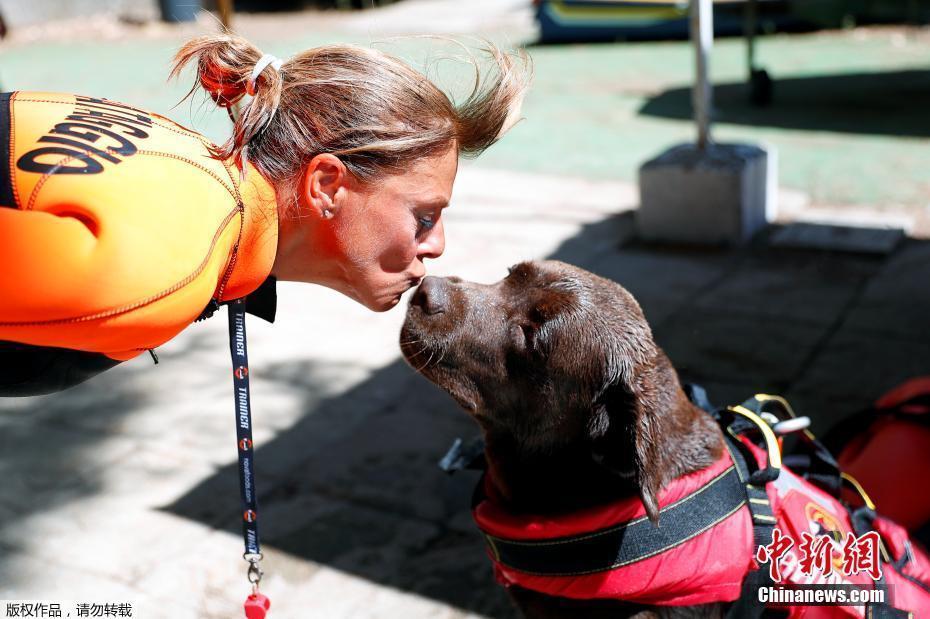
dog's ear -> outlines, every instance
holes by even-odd
[[[658,494],[661,487],[658,418],[660,413],[657,392],[652,381],[653,367],[640,371],[627,371],[611,382],[595,402],[594,413],[589,425],[589,432],[594,444],[593,455],[596,461],[617,475],[633,482],[637,487],[647,515],[654,524],[658,523],[659,515]]]

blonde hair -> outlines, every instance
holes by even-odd
[[[492,59],[496,71],[482,74],[473,58],[476,76],[471,94],[458,106],[429,79],[399,59],[382,51],[351,45],[326,45],[304,51],[283,62],[279,69],[267,65],[255,79],[253,99],[239,111],[230,140],[215,148],[212,156],[225,160],[231,158],[241,171],[247,158],[284,196],[294,193],[305,165],[318,153],[336,154],[356,179],[366,184],[386,174],[402,173],[412,161],[446,152],[454,144],[460,156],[475,157],[489,147],[518,120],[521,102],[530,80],[531,64],[526,52],[506,53],[486,41],[484,52]],[[245,96],[255,66],[264,54],[242,37],[225,34],[194,38],[177,51],[170,77],[176,77],[188,63],[197,60],[197,80],[185,99],[193,94],[199,83],[218,106],[229,109]]]

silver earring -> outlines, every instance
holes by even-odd
[[[327,208],[326,207],[323,211],[323,215],[325,219],[327,219],[331,218],[333,214],[331,210]]]

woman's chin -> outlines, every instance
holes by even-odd
[[[369,309],[376,312],[385,312],[395,307],[401,302],[403,295],[415,287],[416,282],[412,280],[407,280],[398,285],[383,288],[377,291],[372,291],[368,294],[357,294],[354,298]]]
[[[377,312],[385,312],[397,306],[400,302],[402,297],[402,293],[392,296],[381,297],[370,300],[370,302],[363,304],[370,310]]]

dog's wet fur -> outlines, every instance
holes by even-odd
[[[518,263],[503,280],[489,286],[451,278],[427,277],[413,295],[401,333],[401,350],[411,366],[454,398],[478,422],[486,442],[486,458],[493,482],[508,511],[561,514],[630,496],[639,496],[651,520],[658,520],[657,494],[672,479],[705,468],[720,457],[724,442],[715,421],[689,401],[666,354],[654,343],[649,325],[635,299],[620,285],[563,262],[548,261]],[[525,616],[535,618],[696,617],[723,616],[720,605],[692,607],[643,607],[615,601],[574,601],[511,587],[510,594]]]

